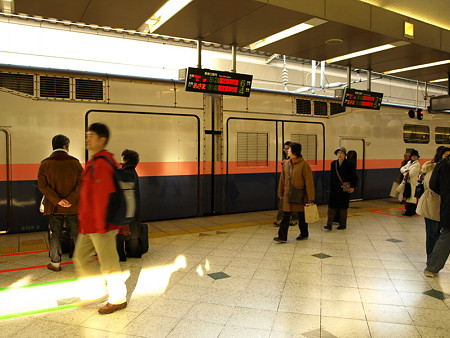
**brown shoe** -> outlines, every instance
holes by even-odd
[[[112,304],[108,303],[102,307],[98,309],[99,314],[109,314],[119,310],[121,310],[127,307],[127,302],[125,302],[121,304]]]
[[[61,271],[61,267],[57,267],[53,266],[50,262],[47,266],[47,270],[48,268],[49,270],[57,272]]]

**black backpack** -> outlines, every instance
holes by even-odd
[[[114,163],[107,157],[103,156],[96,156],[94,161],[100,158],[105,159],[113,168],[113,177],[116,188],[115,192],[110,194],[108,206],[106,223],[119,226],[128,225],[134,219],[136,210],[136,185],[134,173],[116,167]]]

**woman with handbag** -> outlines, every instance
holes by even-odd
[[[418,213],[424,217],[426,228],[426,249],[427,257],[429,257],[435,245],[439,238],[442,228],[440,221],[439,209],[440,203],[440,196],[431,191],[428,191],[430,179],[434,169],[439,161],[443,158],[447,158],[450,153],[450,148],[441,146],[437,148],[437,150],[433,160],[425,162],[421,169],[421,174],[423,177],[423,184],[425,191],[420,200],[418,205],[424,205],[431,206],[431,208],[421,209],[423,208],[417,208]]]
[[[341,230],[346,229],[348,208],[349,206],[350,194],[355,191],[357,182],[356,169],[353,163],[346,159],[347,153],[346,148],[342,147],[336,149],[334,153],[337,157],[337,159],[331,163],[330,176],[331,174],[330,183],[330,194],[328,208],[328,217],[327,224],[324,228],[327,230],[332,230],[332,224],[336,213],[339,213],[339,225],[336,229]]]
[[[416,213],[416,209],[417,199],[415,196],[416,187],[418,183],[420,170],[420,164],[418,160],[420,158],[419,154],[417,150],[412,150],[410,154],[410,159],[407,164],[403,166],[399,171],[405,176],[403,184],[404,184],[403,199],[405,202],[405,211],[404,216],[414,216]]]
[[[287,242],[289,225],[292,213],[298,213],[298,223],[300,231],[300,235],[295,239],[302,240],[309,238],[308,225],[305,220],[304,208],[307,203],[313,203],[315,196],[315,191],[313,177],[311,168],[301,155],[301,144],[291,142],[289,146],[288,153],[290,159],[283,162],[283,169],[280,178],[278,190],[278,197],[283,200],[283,217],[278,232],[278,236],[273,239],[277,242],[282,243]]]

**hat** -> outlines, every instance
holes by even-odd
[[[337,156],[338,151],[342,151],[345,155],[347,155],[347,151],[345,147],[340,147],[338,148],[334,151],[335,156],[336,154]]]
[[[417,150],[412,150],[410,153],[410,158],[413,156],[418,156],[416,157],[420,158],[419,154]]]

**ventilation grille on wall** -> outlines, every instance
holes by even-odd
[[[296,110],[297,114],[311,114],[311,102],[310,100],[296,99]]]
[[[250,166],[268,166],[268,133],[241,132],[237,132],[237,166],[243,167]]]
[[[327,102],[321,101],[314,101],[314,115],[323,116],[327,116]]]
[[[335,103],[331,102],[330,105],[330,115],[334,115],[338,114],[343,113],[346,111],[346,108],[339,103]]]
[[[75,87],[76,99],[85,100],[103,100],[103,81],[99,80],[77,79],[75,79]]]
[[[0,73],[0,87],[11,90],[30,95],[34,95],[34,90],[33,75],[23,74]]]
[[[39,88],[40,88],[39,96],[47,98],[60,98],[65,99],[63,98],[70,99],[70,78],[43,76],[39,76],[40,84]]]
[[[296,143],[300,143],[302,146],[302,156],[309,164],[313,165],[317,165],[317,135],[311,134],[291,134],[291,141]]]

